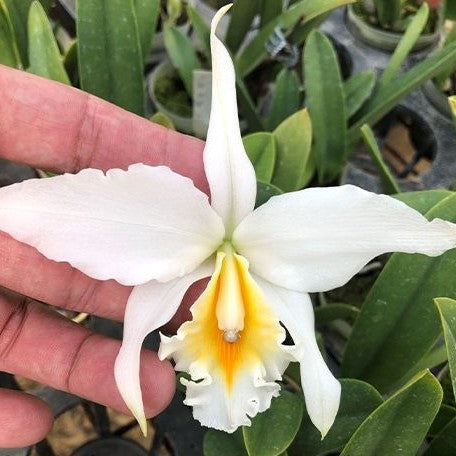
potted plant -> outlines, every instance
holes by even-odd
[[[395,0],[386,2],[382,0],[363,0],[347,8],[347,21],[350,28],[356,36],[360,37],[367,44],[385,51],[394,51],[407,27],[424,1],[429,5],[430,13],[421,35],[417,40],[414,46],[413,51],[422,50],[438,43],[441,28],[443,21],[443,2],[436,0]]]

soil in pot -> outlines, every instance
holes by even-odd
[[[431,169],[437,148],[436,140],[430,127],[418,116],[412,111],[399,106],[374,127],[377,138],[382,138],[379,143],[381,147],[383,158],[396,178],[411,182],[418,182],[421,174]],[[378,169],[364,144],[360,143],[349,160],[351,164],[369,174],[378,176]]]

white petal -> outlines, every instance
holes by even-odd
[[[215,31],[220,20],[231,5],[219,9],[212,22],[211,33],[212,67],[212,98],[211,111],[206,145],[204,153],[204,165],[211,192],[211,204],[224,221],[227,231],[229,235],[235,227],[254,207],[256,192],[256,181],[254,169],[246,154],[241,137],[238,116],[235,83],[235,74],[232,62],[228,52],[222,43],[215,35]]]
[[[146,336],[151,332],[167,323],[176,312],[185,293],[191,284],[200,279],[211,276],[214,269],[214,260],[208,260],[193,272],[183,277],[164,283],[153,281],[135,287],[130,296],[126,307],[123,342],[115,363],[115,377],[118,388],[125,402],[139,423],[144,433],[146,432],[146,425],[139,376],[141,346]]]
[[[0,229],[17,239],[33,246],[50,259],[57,261],[66,261],[93,278],[102,280],[113,279],[125,285],[137,285],[153,279],[166,281],[191,271],[209,257],[223,239],[224,231],[220,218],[209,205],[207,196],[194,187],[192,181],[174,173],[168,167],[154,167],[138,164],[129,167],[128,171],[113,169],[106,173],[93,169],[86,169],[75,175],[68,174],[46,179],[35,179],[0,189]]]
[[[291,289],[310,292],[327,290],[343,285],[369,261],[376,256],[389,252],[419,253],[436,256],[456,246],[456,225],[439,219],[429,222],[420,214],[403,203],[387,196],[368,192],[354,186],[347,185],[333,188],[311,188],[274,197],[243,220],[233,235],[233,242],[237,251],[248,259],[252,271],[273,283]]]
[[[324,437],[331,427],[338,411],[340,400],[341,386],[327,367],[320,352],[315,338],[314,315],[310,298],[308,294],[288,290],[274,285],[256,276],[255,279],[265,294],[269,303],[273,308],[281,321],[288,330],[296,346],[294,353],[296,360],[300,362],[301,382],[304,393],[307,411],[311,420]]]

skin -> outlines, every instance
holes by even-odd
[[[0,305],[0,370],[20,375],[108,406],[125,413],[129,413],[118,392],[114,381],[113,368],[120,342],[93,333],[36,302],[42,301],[54,306],[92,314],[118,321],[123,319],[125,307],[131,289],[112,281],[101,282],[90,278],[65,263],[58,263],[47,259],[33,248],[18,242],[0,231]],[[208,194],[202,159],[204,143],[197,139],[168,130],[81,91],[0,65],[0,92],[3,98],[0,104],[0,157],[51,171],[74,173],[84,168],[125,168],[130,164],[140,162],[152,165],[166,165],[176,172],[192,179],[197,187]],[[31,444],[44,438],[52,426],[53,419],[49,407],[42,401],[29,395],[0,388],[0,447],[17,447]],[[155,416],[169,404],[175,389],[175,374],[169,361],[161,362],[155,353],[143,349],[141,364],[141,383],[147,417]],[[200,281],[187,292],[181,307],[166,329],[173,331],[189,316],[189,306],[203,290],[206,282]]]

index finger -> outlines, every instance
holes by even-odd
[[[0,88],[3,98],[0,108],[0,155],[7,159],[58,172],[76,172],[84,168],[96,168],[104,170],[116,167],[125,168],[130,164],[140,162],[152,165],[167,165],[176,172],[192,179],[197,187],[208,193],[202,158],[203,142],[195,138],[169,130],[79,90],[23,72],[0,65]]]

